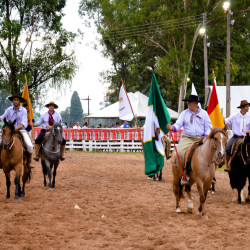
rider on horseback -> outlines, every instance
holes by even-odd
[[[33,148],[33,143],[32,145],[31,139],[28,133],[25,129],[27,126],[27,112],[26,108],[25,108],[20,105],[21,101],[23,103],[27,101],[19,95],[18,94],[16,95],[11,96],[8,98],[12,103],[13,101],[13,106],[9,107],[5,112],[0,118],[0,122],[4,120],[5,117],[8,121],[12,122],[16,119],[16,123],[14,124],[16,132],[18,129],[22,134],[24,138],[24,140],[28,153],[28,168],[34,167],[31,164]],[[0,152],[1,154],[2,146],[2,141],[0,144]],[[1,161],[0,163],[0,169],[1,167]]]
[[[184,167],[185,155],[187,149],[192,143],[203,140],[203,143],[209,134],[210,130],[213,126],[207,112],[199,107],[198,104],[199,100],[198,96],[192,94],[187,98],[182,101],[187,101],[188,108],[182,112],[177,120],[173,125],[169,124],[167,125],[167,129],[175,132],[183,128],[183,134],[181,139],[178,145],[178,149],[177,149],[181,164],[182,167]],[[182,177],[180,184],[182,185],[186,185],[187,181]],[[180,168],[180,163],[175,157],[174,161],[178,168]],[[186,168],[184,171],[186,176]]]
[[[225,164],[226,162],[226,167],[223,171],[230,172],[231,168],[229,162],[231,156],[232,156],[231,151],[233,143],[239,138],[243,138],[247,130],[250,130],[250,115],[247,113],[249,110],[250,103],[246,100],[242,100],[240,104],[241,105],[236,108],[240,108],[240,112],[236,114],[234,114],[229,117],[225,119],[225,125],[232,125],[232,130],[233,134],[232,138],[228,141],[226,148],[226,159]]]
[[[49,110],[49,111],[43,114],[40,118],[38,122],[33,125],[35,127],[37,127],[43,124],[43,127],[40,132],[38,136],[35,141],[35,155],[34,160],[39,161],[39,154],[40,146],[44,139],[46,132],[52,127],[54,123],[61,123],[62,120],[61,115],[54,110],[58,108],[58,105],[53,102],[51,102],[45,105],[45,108],[46,106]],[[60,158],[62,161],[66,158],[64,157],[66,141],[63,137],[63,139],[61,147],[61,156]]]

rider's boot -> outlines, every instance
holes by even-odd
[[[65,160],[64,153],[65,155],[65,146],[67,145],[62,145],[61,148],[61,156],[60,157],[61,161]]]
[[[225,163],[226,167],[225,167],[224,171],[229,172],[231,171],[231,164],[229,164],[230,158],[230,156],[228,155],[226,155]]]
[[[28,153],[27,160],[27,165],[29,169],[33,168],[36,166],[32,165],[32,153]]]
[[[40,144],[35,144],[34,147],[34,151],[35,157],[32,158],[36,161],[39,161],[39,156]]]

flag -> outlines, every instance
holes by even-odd
[[[195,88],[194,83],[192,83],[192,87],[191,94],[194,95],[198,96],[197,92]],[[199,103],[198,104],[198,105],[201,109],[201,104]]]
[[[33,122],[34,122],[34,115],[31,102],[29,96],[28,87],[27,78],[25,74],[25,84],[24,89],[22,95],[22,96],[26,101],[26,103],[23,103],[22,106],[25,106],[26,110],[27,108],[27,113],[28,125],[26,129],[28,131],[32,130],[31,129],[30,123]]]
[[[121,120],[132,121],[133,119],[133,115],[130,104],[125,88],[124,84],[122,83],[120,88],[119,97],[119,119]]]
[[[224,122],[223,117],[220,110],[217,94],[216,89],[216,80],[214,77],[213,87],[211,95],[208,106],[207,111],[208,114],[213,125],[213,128],[218,127],[223,128],[224,126]]]
[[[169,113],[165,104],[163,100],[160,92],[155,74],[153,74],[150,90],[146,118],[144,128],[144,148],[145,170],[145,174],[150,177],[156,174],[163,168],[164,164],[164,150],[163,145],[161,139],[164,135],[168,133],[166,125],[170,123],[171,119]]]

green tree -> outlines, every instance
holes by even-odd
[[[5,91],[1,90],[0,91],[0,115],[2,115],[9,106],[11,106],[12,103],[8,100],[8,95]]]
[[[213,41],[223,41],[226,39],[225,30],[225,16],[222,9],[221,2],[214,0],[175,1],[135,0],[116,0],[112,1],[108,0],[82,0],[80,6],[79,12],[81,16],[87,16],[94,19],[99,32],[102,36],[101,42],[104,46],[104,55],[113,61],[114,71],[103,73],[104,78],[112,83],[111,84],[108,94],[112,103],[118,95],[120,78],[125,80],[128,91],[140,90],[145,93],[148,93],[152,72],[156,73],[163,97],[171,103],[173,108],[178,108],[179,113],[184,108],[182,100],[189,88],[187,81],[189,75],[198,81],[199,88],[204,92],[204,82],[203,47],[202,38],[197,34],[202,24],[202,13],[207,13],[207,34],[211,32],[211,44]],[[220,46],[218,53],[209,54],[209,77],[212,78],[212,66],[217,65],[220,74],[225,75],[225,47]],[[241,20],[241,28],[233,31],[240,41],[238,45],[242,52],[249,48],[246,37],[248,33],[249,28],[247,24],[247,17]],[[236,1],[232,7],[235,11],[240,13],[244,8],[247,9],[247,1]],[[233,59],[232,61],[234,72],[242,62]],[[247,16],[247,10],[241,13]],[[237,75],[243,75],[238,69]],[[216,56],[220,55],[220,61]]]
[[[67,107],[65,110],[60,112],[61,118],[62,116],[62,121],[63,123],[67,123],[69,126],[70,122],[70,107]]]
[[[74,91],[71,98],[70,115],[70,125],[75,125],[77,121],[81,124],[83,116],[83,111],[81,102],[78,94],[77,91]]]
[[[74,41],[76,34],[67,31],[63,29],[61,19],[63,15],[62,11],[65,6],[66,0],[51,0],[47,1],[39,0],[0,0],[0,57],[0,87],[13,94],[22,91],[24,84],[24,75],[27,75],[29,85],[29,89],[35,90],[37,95],[47,82],[54,87],[59,87],[70,81],[74,75],[76,68],[74,52],[67,49],[67,46]]]

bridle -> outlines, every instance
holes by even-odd
[[[58,153],[61,149],[61,143],[58,143],[58,147],[59,146],[58,150],[54,151],[52,151],[48,149],[44,146],[44,141],[42,144],[42,148],[46,151],[50,153],[50,154],[54,154]],[[56,135],[54,130],[54,126],[51,131],[53,137],[56,139]],[[58,140],[56,141],[58,142]],[[50,146],[52,146],[51,144]]]
[[[15,142],[15,138],[13,134],[11,136],[11,140],[13,138],[11,145],[7,148],[5,149],[8,149],[10,151],[12,148]],[[11,129],[10,126],[9,128]]]
[[[202,152],[201,148],[200,146],[200,151],[202,156],[205,160],[207,163],[209,168],[214,162],[216,165],[220,165],[223,162],[224,158],[222,156],[221,152],[222,150],[217,148],[215,144],[215,141],[213,137],[212,141],[213,143],[213,147],[216,151],[216,155],[215,159],[214,159],[209,163],[206,159],[203,153]],[[224,152],[225,150],[225,145],[223,148]]]

